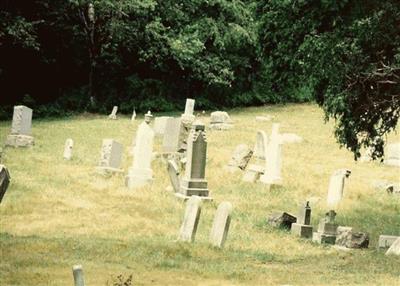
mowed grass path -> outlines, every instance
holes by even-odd
[[[175,241],[182,220],[185,204],[166,191],[169,181],[165,164],[159,159],[153,160],[154,182],[151,186],[131,192],[124,187],[124,174],[105,179],[96,175],[94,169],[99,159],[102,138],[113,138],[125,145],[123,167],[126,172],[133,159],[128,156],[128,150],[142,117],[132,124],[127,116],[121,116],[115,121],[108,120],[106,116],[85,115],[56,120],[33,121],[33,129],[36,145],[30,149],[6,149],[3,161],[9,168],[12,182],[0,206],[0,285],[73,285],[71,266],[82,263],[87,286],[104,285],[117,275],[132,276],[135,285],[400,285],[400,257],[388,257],[375,249],[379,234],[400,235],[400,198],[376,190],[371,186],[374,180],[400,181],[398,169],[377,163],[355,163],[351,153],[337,145],[333,136],[333,123],[324,124],[322,111],[315,105],[304,104],[231,110],[230,114],[235,123],[235,129],[223,132],[208,132],[208,160],[206,174],[214,202],[204,204],[195,244],[179,243]],[[294,237],[287,232],[271,228],[266,223],[266,217],[273,211],[282,210],[297,213],[298,205],[313,196],[312,222],[314,229],[326,211],[326,196],[330,174],[339,167],[353,170],[337,217],[338,223],[370,233],[370,249],[343,252]],[[280,133],[296,133],[304,138],[304,143],[283,145],[283,187],[269,191],[261,184],[250,184],[241,182],[242,173],[229,174],[224,169],[236,145],[243,143],[253,146],[257,130],[263,130],[270,134],[273,121],[281,123]],[[229,201],[235,206],[230,231],[224,250],[214,249],[207,243],[214,213],[218,204],[223,201]],[[66,138],[74,139],[74,159],[66,162],[62,157]],[[8,122],[0,122],[0,141],[4,142],[12,124]],[[255,116],[274,115],[272,122],[255,122]],[[393,134],[388,137],[393,142],[400,141],[399,135]],[[155,141],[155,151],[160,151],[161,139]],[[203,117],[204,122],[208,124],[208,117]]]

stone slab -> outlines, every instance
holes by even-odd
[[[176,163],[172,160],[168,160],[168,167],[167,167],[170,180],[173,188],[176,193],[179,192],[180,188],[180,182],[179,173],[180,175],[179,169]]]
[[[214,218],[210,234],[209,240],[211,244],[216,247],[222,248],[226,240],[228,233],[230,225],[231,219],[231,213],[233,208],[231,203],[227,202],[222,202],[218,207],[216,212]]]
[[[267,222],[271,225],[275,227],[283,228],[288,229],[290,230],[293,223],[296,223],[297,219],[295,216],[285,212],[276,212],[278,213],[274,213],[268,217]]]
[[[190,242],[194,242],[201,213],[201,207],[202,201],[198,196],[192,196],[187,202],[183,222],[180,229],[178,239],[179,241]]]
[[[305,225],[296,223],[293,223],[291,226],[291,233],[296,236],[298,236],[304,238],[312,238],[313,232],[313,227],[309,225]]]
[[[400,238],[397,238],[393,243],[388,250],[387,249],[386,255],[395,255],[400,256]]]
[[[336,239],[336,235],[331,235],[325,234],[318,232],[314,232],[313,234],[312,241],[321,244],[325,243],[326,244],[333,244],[334,246]]]
[[[32,136],[24,135],[17,135],[11,134],[9,135],[8,135],[6,140],[5,145],[11,147],[32,147],[34,144],[34,139]]]
[[[389,248],[400,236],[386,235],[380,235],[379,237],[378,244],[378,248],[382,249]]]
[[[0,163],[0,204],[8,188],[11,178],[8,170],[5,165],[1,165]]]

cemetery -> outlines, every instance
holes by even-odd
[[[0,286],[36,286],[237,285],[305,286],[374,285],[400,286],[400,0],[333,1],[263,0],[125,0],[5,1],[0,3]]]
[[[330,284],[395,285],[399,280],[400,195],[374,187],[375,180],[399,184],[399,167],[373,161],[356,162],[349,151],[339,148],[333,137],[333,123],[323,123],[321,110],[311,104],[297,104],[249,108],[227,112],[234,125],[228,129],[216,129],[210,126],[212,112],[207,112],[194,116],[195,101],[189,101],[190,107],[182,113],[159,114],[155,113],[138,114],[133,122],[130,115],[119,115],[117,120],[109,120],[107,115],[82,116],[52,121],[31,121],[31,111],[24,107],[15,108],[25,110],[18,117],[35,141],[34,145],[6,147],[2,149],[0,178],[1,192],[0,218],[1,222],[0,241],[2,260],[0,285],[105,285],[114,277],[133,280],[135,285],[324,285]],[[19,123],[10,114],[10,120],[0,122],[1,142],[8,142],[8,134],[27,134],[15,132]],[[399,135],[391,134],[388,139],[394,143],[400,140]],[[254,120],[261,115],[272,119],[267,121]],[[398,159],[391,148],[391,160]]]

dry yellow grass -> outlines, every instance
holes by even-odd
[[[400,257],[387,257],[375,249],[379,234],[400,235],[400,198],[373,189],[372,180],[399,181],[399,169],[375,163],[355,163],[351,153],[338,147],[332,135],[333,123],[324,124],[322,111],[316,105],[304,104],[231,110],[230,114],[235,123],[235,128],[225,132],[208,132],[208,154],[207,177],[214,202],[204,205],[195,245],[185,244],[175,242],[185,205],[165,189],[169,181],[164,163],[159,160],[153,161],[155,180],[153,185],[136,191],[128,191],[124,186],[124,175],[119,175],[106,179],[95,174],[94,168],[98,162],[102,138],[114,138],[126,146],[122,167],[126,170],[132,162],[127,149],[142,118],[132,124],[128,117],[121,116],[115,121],[108,120],[106,116],[83,115],[65,119],[34,121],[32,130],[37,144],[31,149],[6,149],[4,161],[11,173],[12,182],[0,206],[0,285],[73,285],[71,269],[73,264],[83,264],[87,285],[106,285],[112,276],[133,274],[134,285],[345,285],[399,285]],[[312,205],[314,227],[327,210],[325,203],[329,178],[332,172],[340,167],[353,170],[337,217],[338,223],[371,233],[370,249],[345,253],[293,237],[289,233],[271,228],[264,223],[267,215],[275,210],[297,211],[298,205],[308,198],[315,197],[321,199]],[[268,192],[262,184],[241,183],[241,173],[229,174],[224,169],[235,146],[243,142],[253,146],[257,130],[265,130],[269,135],[273,121],[282,123],[280,132],[296,133],[305,139],[302,144],[288,144],[283,146],[283,187]],[[216,206],[223,201],[230,201],[234,206],[231,228],[225,248],[220,250],[209,247],[207,240]],[[62,157],[64,142],[68,138],[75,140],[73,161],[64,161]],[[0,141],[4,142],[10,128],[10,122],[0,122]],[[272,122],[256,122],[255,117],[267,114],[275,116]],[[400,141],[399,135],[390,134],[390,141]],[[160,150],[161,142],[157,139],[154,150]]]

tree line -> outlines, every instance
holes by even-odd
[[[71,112],[91,111],[104,112],[117,104],[122,112],[143,111],[167,111],[182,109],[186,97],[196,98],[196,108],[205,109],[275,103],[316,101],[324,110],[327,119],[334,118],[337,124],[336,133],[339,142],[353,151],[357,157],[361,145],[376,147],[376,157],[382,153],[383,135],[395,128],[400,114],[400,2],[396,0],[210,0],[29,0],[1,0],[0,5],[0,73],[1,99],[0,118],[8,118],[13,104],[26,104],[35,109],[35,116],[62,116]]]

